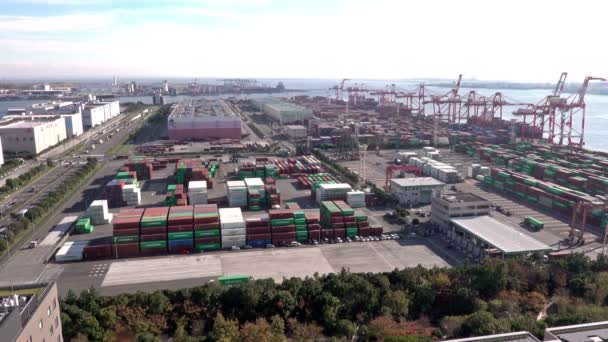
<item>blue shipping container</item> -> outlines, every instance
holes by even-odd
[[[169,246],[170,247],[192,247],[193,245],[193,240],[191,239],[180,239],[176,240],[168,240]]]
[[[253,247],[264,247],[267,245],[272,243],[272,241],[270,240],[249,240],[248,242],[247,240],[247,245],[249,245]]]

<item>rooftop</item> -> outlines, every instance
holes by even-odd
[[[395,178],[391,179],[391,182],[397,185],[402,187],[421,186],[442,186],[446,184],[431,177],[413,177],[411,178]]]
[[[545,340],[553,340],[571,342],[597,342],[608,341],[608,321],[601,322],[564,326],[551,328],[547,328],[545,332]]]
[[[27,120],[19,118],[12,118],[0,123],[0,127],[7,128],[33,128],[42,125],[59,118],[59,116],[41,116],[36,118],[36,120]]]
[[[236,113],[232,109],[225,101],[218,99],[196,99],[194,100],[189,100],[183,101],[176,105],[170,116],[173,118],[187,117],[218,116],[236,116]]]
[[[514,342],[540,342],[535,336],[525,330],[520,332],[516,332],[501,334],[481,336],[467,338],[448,340],[444,342],[473,342],[477,341],[484,342],[501,342],[505,341]]]
[[[489,216],[479,216],[475,217],[469,217],[451,218],[450,221],[462,229],[488,244],[498,249],[505,254],[515,254],[531,252],[537,252],[552,251],[551,247]]]
[[[442,194],[441,197],[444,200],[452,203],[461,202],[473,202],[488,201],[474,194],[470,193],[449,193],[447,194]]]

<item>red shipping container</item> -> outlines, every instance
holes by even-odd
[[[323,229],[321,230],[320,231],[320,235],[322,239],[326,239],[325,238],[329,239],[333,239],[334,237],[334,230],[332,229]]]
[[[344,222],[344,218],[341,216],[337,217],[332,217],[331,220],[332,223],[342,223]]]
[[[214,223],[202,224],[195,224],[194,226],[194,230],[216,230],[220,229],[220,223],[218,222]]]
[[[369,222],[367,221],[360,221],[362,222],[358,222],[358,227],[360,228],[364,228],[369,227]]]
[[[207,238],[198,238],[194,240],[195,242],[195,244],[204,244],[217,243],[221,243],[221,238],[219,237],[211,237]]]
[[[219,223],[219,216],[215,217],[194,217],[194,224],[210,224]]]
[[[321,229],[321,226],[318,224],[308,224],[308,229],[309,231],[313,230],[317,230]]]
[[[375,236],[381,236],[383,233],[383,228],[381,227],[371,227],[370,235]]]
[[[271,240],[272,234],[268,233],[269,234],[247,234],[246,237],[247,241],[256,240]]]
[[[370,236],[371,228],[367,227],[363,227],[365,228],[359,228],[359,236],[364,237],[368,237]]]
[[[272,233],[272,239],[290,239],[291,241],[295,241],[296,234],[295,231],[294,232],[282,233]]]
[[[344,229],[346,227],[344,223],[333,223],[332,226],[332,228],[337,229]]]
[[[149,249],[141,249],[140,251],[140,255],[145,256],[150,256],[163,255],[167,253],[167,249],[165,248],[153,248]]]
[[[316,230],[314,231],[310,231],[308,232],[308,236],[309,240],[320,240],[321,234],[320,235],[320,230]]]
[[[253,228],[246,228],[246,232],[248,235],[251,234],[270,234],[271,230],[271,228],[269,227],[255,227]]]
[[[160,234],[166,234],[167,232],[167,228],[165,227],[148,227],[140,229],[140,235]]]
[[[122,236],[135,235],[139,235],[140,233],[140,229],[138,228],[134,228],[130,229],[123,229],[113,230],[113,236]]]
[[[344,222],[347,223],[354,222],[356,221],[355,216],[345,216],[344,218]]]
[[[182,232],[193,231],[193,225],[180,225],[178,226],[170,226],[167,228],[168,232]]]
[[[96,245],[94,246],[85,246],[83,250],[83,256],[84,260],[93,260],[106,259],[112,257],[113,252],[112,251],[112,245]]]
[[[279,234],[284,233],[295,232],[295,226],[293,225],[289,225],[287,226],[273,227],[272,230],[272,234]]]
[[[140,241],[154,241],[165,240],[167,239],[167,235],[165,234],[151,234],[147,235],[140,235]]]
[[[135,257],[140,255],[139,250],[139,243],[133,243],[129,244],[117,244],[112,246],[112,254],[114,258],[126,258]]]
[[[269,210],[269,215],[270,219],[290,218],[293,218],[293,211],[288,209],[277,209],[273,210]]]
[[[334,229],[334,234],[336,238],[345,238],[346,236],[346,229]]]

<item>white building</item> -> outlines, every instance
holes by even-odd
[[[285,131],[286,135],[292,139],[302,139],[307,137],[307,128],[301,125],[288,125],[286,126],[285,127]]]
[[[431,204],[431,221],[437,224],[441,227],[447,227],[450,222],[450,218],[488,215],[491,210],[491,206],[490,202],[480,197],[470,193],[463,193],[443,194],[436,190],[433,194]]]
[[[82,113],[84,127],[87,129],[98,126],[103,123],[120,114],[120,108],[119,101],[114,101],[110,102],[92,102],[85,104],[84,109]]]
[[[67,136],[64,118],[57,116],[51,117],[24,120],[8,119],[0,122],[0,136],[2,139],[2,147],[4,152],[27,152],[31,154],[36,155],[45,150],[58,144],[67,139]]]
[[[83,105],[80,103],[76,103],[69,101],[54,101],[52,102],[35,104],[28,108],[24,114],[32,114],[40,116],[44,115],[51,116],[60,115],[65,121],[66,131],[68,138],[75,137],[83,134],[84,129],[82,115],[82,111]]]
[[[417,204],[426,204],[431,203],[431,195],[433,190],[441,190],[446,184],[431,177],[416,177],[414,178],[397,178],[391,179],[390,193],[396,197],[400,204],[410,205]]]
[[[281,99],[269,97],[270,98],[253,99],[255,105],[261,110],[276,121],[279,121],[281,125],[298,122],[303,123],[304,120],[309,119],[313,117],[313,113],[311,109],[302,106],[287,102]]]

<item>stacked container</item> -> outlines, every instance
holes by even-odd
[[[172,206],[169,211],[167,231],[168,231],[167,236],[169,253],[177,253],[181,254],[190,253],[194,250],[193,219],[193,214],[194,206]]]
[[[242,207],[247,206],[247,199],[248,195],[246,183],[243,181],[227,181],[228,198],[228,202],[230,207]]]
[[[356,213],[355,218],[358,230],[358,234],[357,235],[364,237],[369,237],[371,233],[371,229],[369,225],[368,217],[365,215],[360,213]]]
[[[132,183],[134,184],[127,184],[122,187],[122,198],[124,202],[127,206],[136,206],[140,204],[141,202],[141,192],[139,188],[137,183]]]
[[[247,189],[248,197],[248,205],[250,210],[261,210],[261,206],[265,205],[266,194],[264,184],[261,178],[245,178],[244,181],[246,185]]]
[[[130,162],[124,165],[130,170],[137,173],[137,180],[148,180],[152,178],[153,172],[153,165],[151,161],[143,157],[136,156],[131,158]]]
[[[221,208],[219,211],[221,234],[222,248],[230,248],[234,246],[243,247],[246,245],[246,225],[240,208]]]
[[[305,213],[305,215],[308,231],[308,236],[309,240],[314,240],[319,241],[321,237],[320,215],[319,211],[311,212],[310,211]]]
[[[200,251],[212,251],[221,249],[221,244],[220,223],[218,209],[216,204],[206,204],[202,205],[194,205],[194,230],[195,248]]]
[[[312,174],[300,176],[298,178],[299,183],[306,189],[312,188],[313,184],[318,183],[319,185],[325,183],[340,183],[337,179],[331,175],[327,173],[318,173],[316,174]]]
[[[144,209],[122,209],[116,214],[114,216],[112,224],[113,226],[113,253],[116,258],[122,258],[138,256],[139,254],[140,230],[140,224],[141,218],[144,212]]]
[[[336,237],[344,238],[349,237],[353,237],[358,235],[358,230],[355,216],[354,215],[354,211],[348,204],[343,201],[334,201],[334,203],[340,210],[342,214],[344,223],[344,230],[336,228],[334,229],[334,233]]]
[[[281,245],[290,243],[296,240],[296,235],[294,215],[292,209],[286,209],[282,210],[280,209],[278,210],[269,210],[269,216],[271,225],[272,237],[272,243],[276,245]]]
[[[106,184],[102,194],[102,198],[107,199],[109,207],[118,207],[130,205],[137,205],[141,199],[141,195],[139,191],[139,184],[136,179],[114,179]]]
[[[344,183],[339,184],[321,184],[317,190],[316,195],[316,199],[317,203],[321,203],[322,201],[339,200],[346,200],[347,196],[347,193],[352,191],[351,185]]]
[[[140,222],[140,254],[145,255],[154,255],[166,253],[167,249],[167,217],[169,213],[169,208],[165,207],[159,207],[155,208],[146,208]]]
[[[188,200],[190,205],[203,204],[207,204],[208,202],[207,181],[190,181],[188,184]]]
[[[112,214],[109,213],[108,204],[107,200],[94,200],[91,204],[87,210],[86,214],[91,218],[91,223],[94,225],[100,225],[109,224],[112,219]]]
[[[167,188],[167,193],[164,202],[165,206],[185,206],[187,203],[187,199],[183,184],[170,184]]]
[[[336,229],[340,230],[341,234],[345,236],[345,227],[342,212],[339,207],[335,205],[333,201],[322,201],[320,210],[321,218],[320,222],[321,226],[321,238],[325,238],[332,239],[340,236],[335,236],[335,231]]]
[[[300,210],[294,210],[293,212],[295,229],[296,231],[296,241],[301,242],[305,242],[309,241],[309,235],[307,222],[304,211]]]
[[[362,191],[350,191],[352,192],[347,192],[347,196],[346,199],[348,204],[353,208],[358,208],[365,207],[365,193]]]
[[[246,233],[247,245],[254,247],[263,247],[267,245],[272,243],[270,223],[268,216],[262,217],[248,218],[245,220],[246,224]]]
[[[88,217],[82,217],[76,222],[74,230],[78,233],[81,233],[88,234],[93,232],[93,226],[91,223],[91,219]]]

